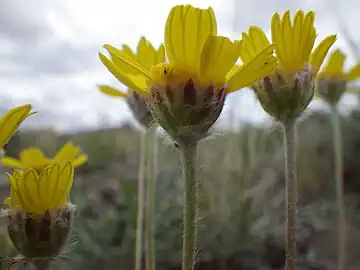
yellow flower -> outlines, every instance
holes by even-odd
[[[344,53],[339,49],[336,49],[329,57],[329,59],[326,66],[324,66],[317,76],[318,79],[329,78],[342,79],[348,81],[346,82],[350,82],[360,78],[360,61],[353,67],[349,70],[345,72],[344,65],[346,57]]]
[[[29,116],[33,114],[35,114],[30,112],[32,108],[32,106],[28,104],[26,105],[25,105],[14,108],[6,113],[0,120],[0,148],[2,148],[9,140],[23,121]]]
[[[179,5],[172,8],[168,16],[165,27],[164,41],[168,63],[162,63],[149,68],[124,52],[109,45],[104,46],[113,58],[135,72],[130,74],[121,69],[112,61],[100,53],[100,59],[113,75],[121,82],[135,91],[146,96],[147,102],[154,116],[161,126],[173,137],[181,133],[186,137],[191,134],[201,133],[200,138],[211,127],[221,112],[225,93],[237,90],[246,86],[272,72],[276,65],[276,59],[272,56],[273,46],[269,45],[256,55],[247,63],[234,72],[230,72],[239,56],[239,41],[231,42],[227,37],[217,36],[217,27],[214,13],[211,8],[205,9],[195,8],[189,5]],[[185,132],[184,127],[190,128]],[[206,127],[202,124],[206,122]]]
[[[82,165],[87,161],[87,157],[85,154],[81,154],[81,149],[70,142],[67,142],[57,153],[53,159],[46,157],[42,151],[36,147],[32,147],[25,150],[20,153],[20,159],[18,160],[10,157],[6,157],[2,158],[1,162],[6,166],[13,168],[20,169],[28,169],[32,168],[40,174],[45,168],[51,164],[55,163],[59,164],[63,164],[71,160],[73,167],[78,167]]]
[[[277,13],[272,16],[271,29],[272,41],[275,45],[275,51],[278,62],[279,69],[292,73],[302,70],[309,64],[312,74],[316,75],[320,68],[328,51],[336,40],[336,35],[331,35],[322,40],[317,47],[313,50],[316,37],[316,32],[314,24],[315,14],[311,11],[306,14],[301,10],[296,12],[293,22],[291,22],[290,11],[286,11],[282,17]],[[240,55],[243,62],[247,62],[252,57],[270,43],[265,34],[259,27],[251,26],[248,33],[242,33],[242,49]]]
[[[157,50],[145,37],[141,37],[141,38],[138,44],[136,53],[133,52],[129,46],[123,44],[122,52],[132,58],[139,63],[146,69],[149,71],[155,65],[165,62],[165,49],[162,43]],[[124,98],[128,97],[127,93],[107,85],[100,85],[99,90],[103,93],[110,96]],[[137,74],[137,71],[120,61],[118,59],[114,54],[110,53],[112,63],[118,69],[125,73],[133,74]]]
[[[180,5],[172,8],[168,17],[165,28],[165,46],[169,64],[164,63],[150,67],[138,61],[123,51],[117,49],[109,45],[104,46],[108,51],[112,57],[112,61],[108,59],[100,52],[100,59],[113,75],[130,88],[141,93],[145,94],[150,90],[152,85],[162,85],[165,83],[169,83],[173,85],[182,84],[186,84],[190,78],[199,88],[204,88],[215,85],[222,88],[227,83],[228,87],[228,91],[235,91],[248,85],[271,72],[275,64],[275,59],[271,58],[273,48],[271,45],[255,55],[250,61],[235,73],[228,76],[229,71],[233,67],[239,56],[239,42],[231,42],[227,37],[217,36],[217,29],[215,16],[213,10],[209,8],[205,10],[196,8],[189,5]],[[117,59],[117,64],[121,63],[136,72],[129,74],[122,70],[114,63],[114,59]]]
[[[360,62],[353,67],[348,71],[344,71],[344,65],[346,57],[344,53],[341,50],[337,49],[330,56],[327,65],[318,73],[317,78],[317,85],[315,94],[315,97],[320,97],[331,105],[336,105],[339,101],[342,96],[347,90],[347,83],[355,80],[360,78]]]
[[[9,181],[11,186],[10,195],[4,202],[9,205],[10,208],[25,213],[30,213],[34,215],[41,215],[49,210],[58,209],[68,204],[69,193],[73,182],[74,169],[71,162],[67,162],[63,164],[54,163],[48,166],[40,173],[31,168],[23,171],[14,170],[12,175],[8,174]]]
[[[314,92],[314,79],[320,68],[326,55],[336,39],[336,35],[331,35],[322,40],[313,51],[316,35],[314,24],[315,15],[312,11],[305,14],[301,10],[296,13],[292,22],[290,16],[290,12],[286,11],[282,17],[277,13],[273,14],[271,25],[271,31],[272,41],[275,45],[275,53],[278,65],[274,73],[269,76],[264,77],[263,80],[252,85],[253,88],[264,110],[277,119],[281,121],[287,121],[298,117],[306,108],[313,98]],[[240,57],[244,63],[249,62],[257,53],[270,44],[264,32],[258,27],[252,25],[247,33],[242,33]]]

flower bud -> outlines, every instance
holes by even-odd
[[[184,83],[177,84],[153,85],[146,101],[155,119],[178,144],[187,145],[196,142],[209,135],[209,130],[219,117],[224,105],[226,94],[225,87],[219,88],[212,86],[205,88],[197,87],[191,78]]]
[[[126,100],[133,115],[136,120],[141,124],[147,128],[151,126],[154,122],[153,117],[146,104],[144,96],[136,92],[129,89],[127,95]]]
[[[332,78],[330,77],[328,78],[325,77],[318,80],[317,81],[317,94],[325,101],[332,106],[336,105],[346,90],[346,84],[347,84],[345,79],[337,78]]]
[[[272,75],[265,77],[260,81],[256,83],[253,87],[258,98],[264,110],[279,121],[281,122],[294,120],[301,115],[301,114],[307,107],[311,101],[314,95],[314,86],[313,75],[308,68],[302,70],[293,74],[288,74],[277,69]]]
[[[11,209],[7,211],[7,216],[8,220],[7,224],[9,236],[15,248],[21,253],[25,260],[30,261],[44,259],[54,259],[60,254],[64,247],[68,242],[72,227],[75,208],[73,205],[69,204],[61,208],[47,211],[40,216],[36,216]]]

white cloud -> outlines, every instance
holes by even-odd
[[[278,11],[282,12],[286,9],[313,8],[317,11],[317,28],[320,33],[319,38],[338,31],[336,22],[321,1],[305,1],[300,5],[298,1],[278,1],[265,4],[259,0],[241,0],[241,7],[234,4],[239,0],[197,0],[187,1],[165,0],[135,0],[129,1],[107,0],[99,1],[77,0],[56,0],[52,1],[34,0],[38,8],[34,9],[34,4],[19,9],[15,1],[10,4],[0,3],[0,88],[7,103],[11,99],[11,106],[32,101],[43,118],[35,116],[28,120],[28,125],[53,125],[60,129],[95,127],[104,119],[113,125],[132,117],[124,101],[106,97],[98,92],[96,85],[106,83],[116,87],[122,87],[98,60],[98,51],[102,51],[102,44],[109,43],[120,47],[124,42],[135,48],[140,36],[144,35],[156,45],[162,42],[164,24],[170,8],[176,4],[191,4],[204,8],[212,5],[217,15],[219,33],[238,39],[240,31],[244,31],[253,23],[265,28],[270,26],[271,13]],[[224,124],[230,112],[229,106],[233,107],[240,119],[250,119],[254,121],[261,121],[267,117],[250,91],[245,90],[231,95],[221,120]],[[340,35],[337,45],[345,50],[349,49]],[[360,19],[344,16],[348,27],[353,22]],[[360,34],[353,30],[351,33],[359,38]],[[342,6],[342,13],[350,9],[346,9]],[[346,0],[350,3],[357,4],[352,0]]]

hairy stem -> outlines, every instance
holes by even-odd
[[[344,199],[343,176],[343,159],[342,146],[341,125],[338,111],[336,105],[332,105],[332,115],[333,137],[334,163],[334,171],[336,179],[336,197],[337,201],[338,221],[338,270],[344,270],[346,262],[346,223],[345,206]]]
[[[138,210],[137,215],[136,236],[135,259],[135,270],[141,270],[142,260],[142,256],[143,232],[144,214],[145,190],[145,176],[147,149],[146,143],[147,139],[147,133],[141,133],[140,152],[140,157],[138,175]]]
[[[197,185],[195,171],[197,164],[197,143],[187,145],[180,147],[181,155],[181,159],[184,183],[184,195],[183,218],[184,227],[183,228],[183,247],[182,270],[192,270],[194,266],[195,261],[196,243],[196,229],[197,207]]]
[[[297,250],[296,246],[297,224],[297,171],[296,148],[296,120],[286,121],[283,124],[284,131],[285,159],[285,166],[286,188],[286,210],[287,208],[286,217],[286,270],[296,270],[296,262]]]
[[[155,206],[155,196],[157,173],[157,157],[158,153],[157,148],[157,143],[156,136],[157,126],[153,125],[148,131],[147,150],[148,148],[147,161],[147,187],[146,191],[145,222],[145,231],[146,261],[146,270],[155,270]]]

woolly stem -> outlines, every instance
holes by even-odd
[[[339,114],[336,105],[332,105],[331,109],[333,133],[334,169],[334,173],[336,178],[336,196],[338,215],[338,270],[344,270],[346,262],[346,218],[344,198],[343,175],[343,158],[342,145],[341,126]]]
[[[296,246],[297,224],[297,171],[296,148],[296,120],[283,121],[285,148],[285,166],[286,188],[286,210],[287,208],[286,217],[286,270],[296,270],[296,264],[297,250]]]
[[[140,152],[140,157],[138,173],[138,203],[136,233],[135,261],[135,270],[141,270],[142,255],[143,233],[144,214],[145,190],[145,176],[147,149],[146,143],[147,139],[147,132],[141,133]]]
[[[181,155],[181,159],[184,183],[184,195],[183,218],[184,225],[183,230],[183,247],[182,270],[192,270],[194,266],[195,261],[196,243],[196,232],[197,204],[197,185],[195,173],[195,169],[197,165],[197,143],[180,146]]]
[[[147,187],[146,191],[145,222],[145,228],[146,264],[146,270],[154,270],[155,268],[155,217],[155,193],[156,189],[157,169],[157,157],[158,153],[156,135],[157,127],[158,126],[154,125],[148,129],[148,138],[147,147],[148,151],[147,158]]]

